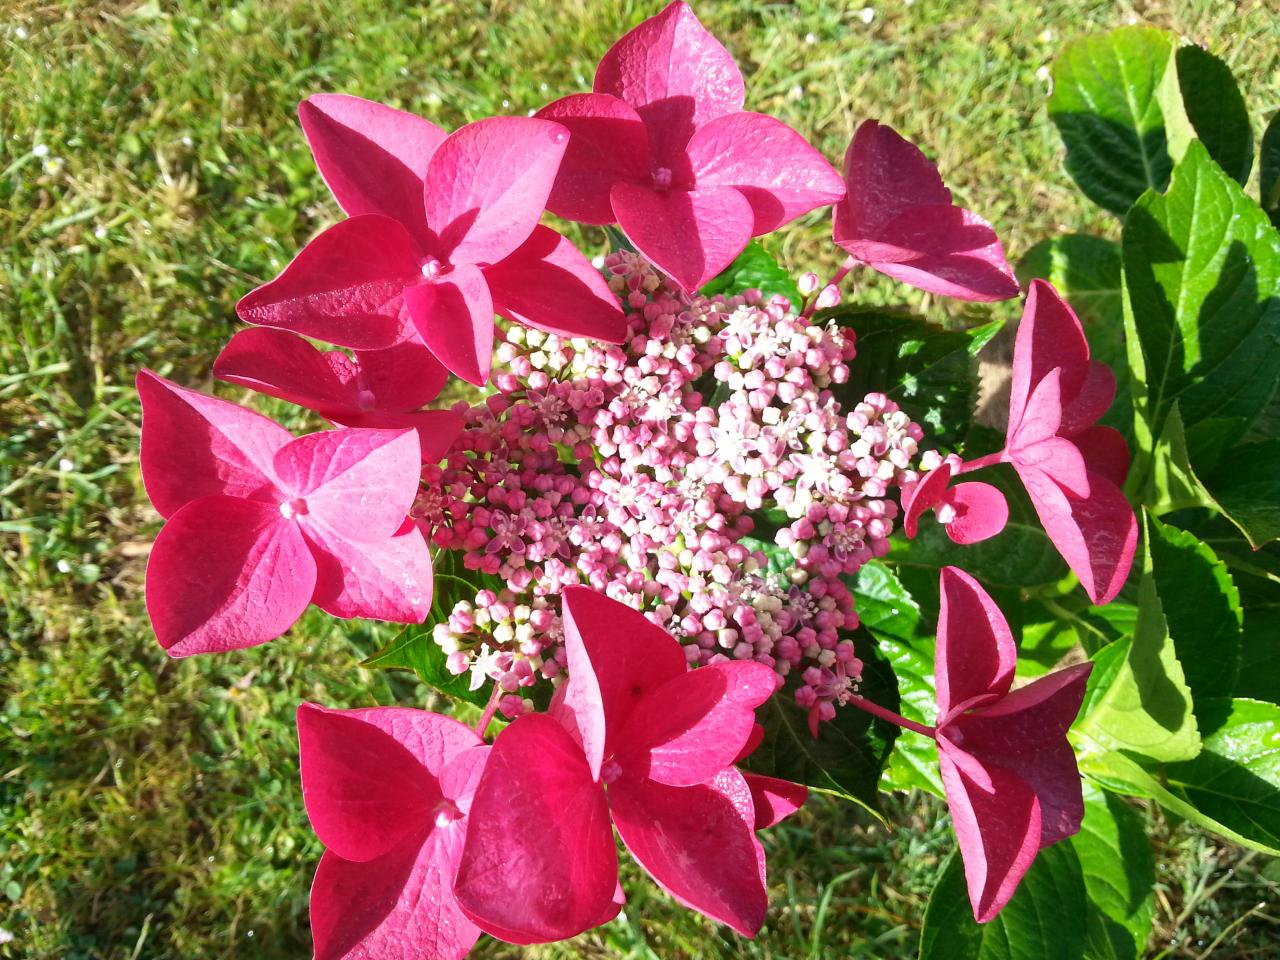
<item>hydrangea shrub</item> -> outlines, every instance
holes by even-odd
[[[879,790],[922,788],[945,798],[957,842],[926,916],[921,956],[979,956],[991,930],[1033,955],[1136,957],[1145,941],[1154,879],[1128,808],[1100,792],[1144,798],[1242,845],[1280,853],[1276,639],[1265,618],[1280,581],[1275,393],[1280,365],[1280,238],[1275,234],[1276,134],[1264,135],[1261,206],[1241,190],[1253,159],[1248,118],[1206,106],[1240,97],[1209,54],[1153,31],[1125,30],[1072,44],[1059,62],[1051,109],[1084,192],[1125,217],[1122,243],[1068,236],[1043,242],[1013,270],[992,224],[958,204],[923,151],[875,119],[858,124],[840,173],[794,129],[745,107],[745,85],[731,55],[678,1],[625,34],[602,58],[591,93],[571,93],[530,116],[485,118],[450,133],[415,115],[345,94],[315,94],[298,111],[319,170],[345,214],[237,307],[245,322],[212,366],[217,378],[306,407],[332,427],[299,438],[248,409],[141,371],[143,481],[164,522],[147,570],[147,603],[158,640],[172,657],[237,651],[281,636],[312,602],[329,613],[409,625],[370,665],[414,669],[442,698],[483,708],[475,728],[425,709],[304,704],[297,710],[303,802],[325,850],[310,895],[316,957],[462,958],[483,933],[518,945],[563,940],[612,920],[624,906],[616,842],[674,899],[749,938],[767,921],[767,863],[757,834],[800,809],[813,788],[874,808]],[[1022,296],[1003,431],[974,422],[973,360],[1000,325],[945,329],[916,317],[842,302],[844,277],[866,268],[927,294],[979,304]],[[826,285],[811,271],[793,280],[756,239],[826,206],[846,262]],[[614,249],[595,265],[542,216],[605,227]],[[1048,889],[1069,901],[1053,930],[1039,920]],[[437,404],[451,376],[483,389],[453,404]],[[1167,164],[1139,163],[1130,146],[1156,137]],[[1124,905],[1102,889],[1119,876],[1136,894]],[[1165,79],[1134,90],[1132,62]]]

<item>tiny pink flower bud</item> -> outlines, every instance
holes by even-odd
[[[838,286],[831,284],[827,284],[818,295],[815,301],[815,309],[820,310],[830,309],[840,304],[842,297]]]

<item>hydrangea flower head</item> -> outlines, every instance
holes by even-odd
[[[853,598],[844,578],[887,549],[898,507],[887,495],[891,487],[911,481],[922,429],[882,393],[846,405],[833,392],[848,378],[853,340],[835,324],[801,317],[782,298],[688,296],[637,255],[623,251],[606,258],[605,271],[627,307],[628,337],[621,347],[609,348],[513,328],[494,354],[505,370],[494,378],[498,393],[466,411],[467,426],[438,475],[440,497],[422,506],[422,524],[438,547],[461,552],[463,565],[499,576],[504,585],[460,602],[434,635],[455,675],[471,671],[473,685],[495,680],[512,694],[559,680],[567,662],[558,599],[564,587],[584,583],[632,606],[679,640],[690,664],[750,659],[801,681],[796,694],[816,722],[830,720],[861,670],[849,632],[858,625]],[[751,536],[752,512],[774,505],[786,524],[772,533],[773,545],[794,559],[783,574]]]
[[[750,937],[760,928],[766,909],[763,851],[754,833],[757,821],[750,787],[733,765],[754,734],[754,710],[775,691],[775,677],[769,669],[751,662],[727,662],[690,671],[679,643],[639,613],[588,588],[566,589],[563,599],[570,678],[557,694],[549,714],[520,716],[497,737],[471,808],[472,820],[458,871],[455,893],[464,911],[485,931],[515,943],[547,942],[572,936],[614,917],[620,906],[612,822],[635,859],[677,900]]]
[[[360,350],[381,349],[418,338],[447,369],[471,383],[483,384],[489,375],[495,311],[517,321],[550,330],[617,342],[623,322],[615,298],[589,262],[562,235],[538,224],[569,137],[563,127],[549,121],[518,117],[494,117],[471,123],[448,135],[413,115],[347,95],[314,95],[300,106],[300,115],[317,163],[343,209],[352,215],[314,238],[278,277],[244,297],[236,308],[243,320],[288,329],[323,341]]]
[[[136,380],[143,407],[141,462],[144,485],[157,511],[167,519],[150,554],[146,579],[146,604],[159,642],[174,657],[254,646],[280,636],[312,602],[334,615],[419,623],[431,607],[432,567],[427,544],[407,516],[417,493],[421,466],[419,443],[414,431],[346,428],[295,437],[269,419],[222,400],[184,389],[146,370]]]
[[[854,258],[895,279],[937,295],[972,301],[997,301],[1017,296],[1019,287],[996,234],[986,221],[954,203],[936,168],[919,149],[889,127],[869,119],[859,126],[848,148],[844,162],[845,197],[835,206],[834,241]]]
[[[571,220],[597,224],[618,223],[638,250],[688,292],[697,289],[726,267],[750,241],[817,207],[837,201],[844,191],[839,177],[823,157],[790,127],[771,117],[743,110],[745,91],[742,77],[730,54],[701,24],[688,4],[678,0],[619,39],[599,62],[592,93],[568,96],[545,107],[536,115],[565,125],[572,137],[548,204],[550,211]]]
[[[312,885],[310,907],[316,960],[376,958],[380,960],[461,960],[481,933],[458,908],[451,888],[462,848],[473,797],[489,748],[467,727],[449,718],[415,709],[387,707],[334,711],[305,702],[297,712],[303,798],[312,827],[326,848]]]
[[[1017,648],[1002,613],[977,582],[954,566],[942,569],[935,667],[938,717],[936,736],[943,783],[965,869],[967,885],[975,920],[986,923],[1007,903],[1040,849],[1078,832],[1084,812],[1081,783],[1074,752],[1065,736],[1080,708],[1092,663],[1082,663],[1047,675],[1011,691]]]

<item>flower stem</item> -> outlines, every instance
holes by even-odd
[[[843,263],[839,269],[829,282],[828,286],[833,285],[837,285],[854,269],[860,264],[851,254]]]
[[[914,722],[859,696],[851,696],[847,702],[872,715],[898,726],[915,732],[932,739],[936,738],[935,728]]]
[[[969,461],[965,461],[956,472],[957,475],[975,471],[1002,462],[1005,453],[1004,449]]]
[[[831,286],[838,286],[850,272],[861,264],[850,254],[826,286],[820,288],[809,302],[800,315],[802,319],[808,319],[815,311],[818,300],[823,290]]]
[[[487,729],[494,715],[503,692],[501,685],[494,680],[491,695],[475,728],[475,732],[482,740],[486,737]]]

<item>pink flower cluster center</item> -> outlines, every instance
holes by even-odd
[[[493,677],[507,693],[501,708],[509,716],[528,709],[529,688],[544,680],[559,684],[566,663],[558,597],[569,586],[586,584],[640,611],[679,640],[691,665],[751,659],[799,679],[798,701],[818,719],[830,719],[861,671],[850,640],[841,636],[859,623],[845,578],[887,551],[897,507],[886,495],[891,487],[910,480],[922,430],[883,395],[873,394],[847,411],[830,389],[846,381],[854,347],[851,333],[797,316],[784,298],[688,296],[636,255],[620,251],[606,260],[606,273],[627,310],[627,336],[622,346],[597,345],[513,327],[497,351],[496,395],[464,412],[466,427],[442,467],[428,467],[414,515],[439,547],[462,551],[464,564],[499,578],[502,584],[457,604],[434,634],[455,674],[471,673],[474,687]],[[753,515],[763,512],[774,529],[759,540]]]

